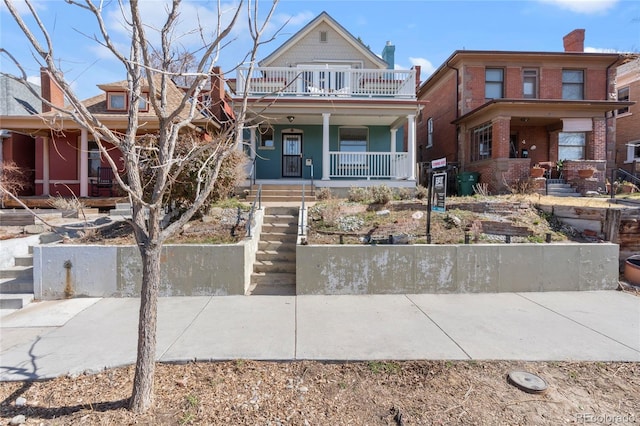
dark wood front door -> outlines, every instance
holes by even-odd
[[[302,177],[302,134],[283,134],[282,138],[282,177]]]

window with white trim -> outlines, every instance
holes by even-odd
[[[429,148],[433,146],[433,119],[431,116],[427,121],[427,135],[428,135],[427,139],[427,143],[426,147]]]
[[[560,132],[558,138],[558,158],[561,160],[581,160],[585,159],[586,133],[584,132]]]
[[[628,143],[627,144],[627,163],[631,163],[635,161],[636,161],[640,162],[640,140],[636,140],[638,141],[632,141]]]
[[[340,165],[357,165],[361,166],[366,165],[366,153],[368,150],[368,128],[364,127],[341,127],[339,130]]]
[[[273,129],[270,127],[266,128],[261,128],[259,131],[260,140],[259,143],[259,147],[263,149],[274,149],[274,144]]]
[[[538,69],[523,69],[523,98],[534,99],[538,97]]]

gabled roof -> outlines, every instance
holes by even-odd
[[[284,54],[290,48],[320,25],[324,23],[328,25],[339,34],[350,44],[373,62],[379,64],[381,68],[387,68],[387,63],[375,54],[327,13],[324,11],[316,17],[269,55],[259,62],[259,66],[268,66],[279,57]]]
[[[21,83],[8,76],[0,76],[0,115],[31,115],[40,113],[42,108],[42,104],[39,98],[33,94],[30,90]],[[29,83],[36,92],[40,93],[40,87],[36,85]]]

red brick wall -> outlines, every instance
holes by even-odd
[[[540,86],[539,90],[541,99],[562,99],[562,68],[552,68],[546,67],[541,69],[540,74]]]
[[[506,98],[523,99],[522,67],[508,67],[505,71],[505,93],[504,95]]]
[[[523,179],[527,179],[530,175],[531,164],[530,159],[504,159],[494,159],[475,162],[468,165],[464,170],[470,172],[476,172],[480,173],[479,182],[488,185],[489,192],[493,194],[506,193],[510,192],[505,185],[505,181],[511,184]]]
[[[462,100],[461,105],[461,116],[485,103],[485,66],[464,66],[462,73],[462,80],[463,88],[461,96]]]
[[[421,101],[426,101],[422,112],[422,119],[420,122],[416,121],[416,134],[418,150],[417,157],[417,161],[429,161],[440,158],[446,157],[448,162],[458,162],[456,128],[450,123],[456,119],[456,98],[457,94],[456,87],[456,72],[452,70],[447,76],[444,82],[433,90],[425,97]],[[433,137],[434,143],[432,148],[426,148],[428,140],[427,122],[431,116],[433,119]]]

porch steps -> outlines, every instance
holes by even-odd
[[[289,184],[285,185],[269,184],[263,184],[262,187],[261,200],[266,203],[273,202],[296,202],[300,203],[302,200],[302,185],[295,185]],[[316,201],[314,188],[310,185],[305,185],[304,194],[305,202],[311,202]],[[247,197],[247,201],[252,202],[254,201],[260,185],[252,185],[249,193]]]
[[[251,278],[251,286],[248,294],[255,295],[295,295],[296,271],[296,247],[298,228],[298,207],[266,207],[264,219],[253,272]]]
[[[547,195],[551,196],[564,197],[581,197],[581,194],[576,191],[571,185],[567,183],[563,180],[557,179],[547,181]]]
[[[32,247],[29,247],[29,254],[14,257],[14,266],[0,270],[0,309],[3,315],[8,314],[14,311],[22,308],[34,300],[33,267],[33,262]]]

